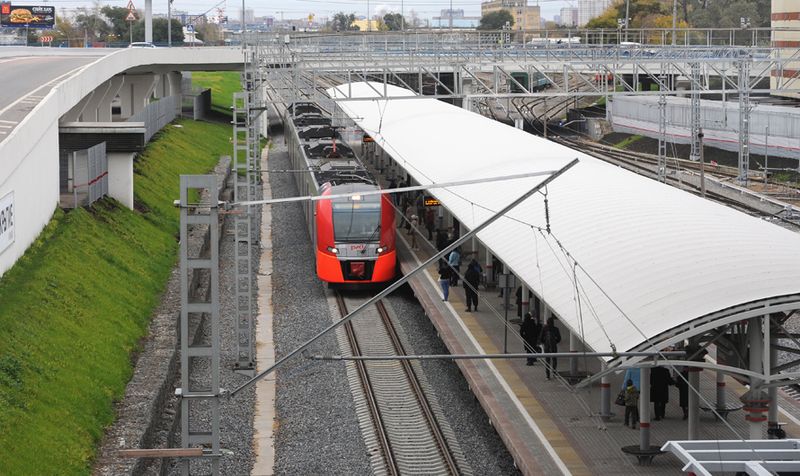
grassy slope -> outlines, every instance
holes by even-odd
[[[193,85],[200,87],[212,89],[212,110],[226,115],[231,117],[232,94],[241,90],[240,78],[240,74],[236,72],[193,72],[192,77]]]
[[[171,201],[178,196],[178,174],[208,172],[229,148],[229,126],[185,121],[182,129],[170,126],[135,163],[136,202],[149,211],[141,214],[119,207],[112,200],[100,202],[89,210],[79,209],[66,214],[58,210],[44,232],[19,262],[0,279],[0,474],[88,474],[97,442],[113,419],[113,400],[120,398],[131,375],[130,354],[146,330],[151,311],[157,303],[176,259],[178,214]]]

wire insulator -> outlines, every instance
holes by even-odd
[[[550,224],[549,209],[547,195],[545,195],[544,200],[545,212],[546,226],[546,230],[549,235],[551,232]]]

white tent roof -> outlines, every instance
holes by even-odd
[[[547,187],[552,235],[531,226],[545,228],[545,210],[542,195],[535,195],[477,236],[557,313],[560,319],[595,351],[627,350],[641,347],[654,337],[660,347],[699,319],[732,319],[746,302],[756,307],[800,292],[800,236],[778,226],[624,170],[584,154],[435,99],[416,99],[338,101],[337,105],[397,161],[418,183],[427,184],[558,169],[577,157],[581,161]],[[542,181],[541,177],[432,190],[433,194],[469,229],[492,216],[484,207],[497,211]],[[389,96],[414,95],[408,90],[380,83],[355,83],[327,91],[333,97],[378,97],[386,89]],[[799,307],[796,295],[788,306]],[[576,271],[568,254],[578,262]]]

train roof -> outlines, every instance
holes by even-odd
[[[555,311],[561,321],[594,351],[613,351],[662,349],[719,326],[772,312],[786,312],[800,308],[800,238],[796,233],[722,205],[625,170],[552,141],[545,140],[496,121],[431,98],[383,100],[376,91],[383,91],[384,84],[355,83],[327,90],[331,97],[376,98],[372,101],[337,101],[338,106],[385,150],[419,183],[427,184],[559,169],[577,157],[580,162],[547,186],[547,208],[542,193],[533,196],[478,234],[478,238]],[[542,181],[542,176],[530,178],[430,190],[467,229],[473,228]],[[414,96],[414,92],[388,84],[388,96]]]

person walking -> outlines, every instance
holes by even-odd
[[[561,339],[560,330],[554,325],[554,317],[550,316],[547,320],[541,331],[539,338],[544,353],[554,353],[558,351],[557,346]],[[547,357],[545,360],[545,367],[546,377],[549,381],[550,378],[551,370],[555,375],[557,367],[557,357]]]
[[[654,421],[659,421],[665,418],[665,409],[669,399],[669,386],[674,385],[674,381],[671,376],[668,369],[664,367],[654,367],[651,371],[650,379],[651,389],[650,401],[654,404]]]
[[[439,267],[439,283],[443,293],[443,301],[448,301],[449,296],[450,278],[451,274],[451,270],[448,264],[444,260],[440,260]]]
[[[639,418],[639,413],[638,409],[639,403],[639,389],[634,384],[632,380],[628,379],[626,383],[624,398],[625,404],[624,425],[627,426],[630,419],[630,426],[632,429],[636,429]]]
[[[414,207],[409,200],[407,201],[404,215],[405,221],[405,228],[407,234],[411,234],[412,217],[414,216]]]
[[[458,284],[460,272],[461,256],[459,248],[457,247],[451,251],[448,257],[448,263],[451,268],[451,275],[450,286],[457,286]]]
[[[464,277],[465,284],[464,285],[467,307],[466,312],[471,312],[474,306],[474,311],[478,311],[478,292],[477,292],[480,281],[480,277],[482,269],[477,260],[473,258],[468,265]]]
[[[538,340],[542,330],[542,326],[538,319],[533,317],[531,313],[527,311],[521,325],[520,335],[523,339],[525,343],[525,352],[530,354],[534,353],[538,353]],[[528,357],[527,360],[526,365],[531,366],[535,363],[536,359],[535,357]]]

